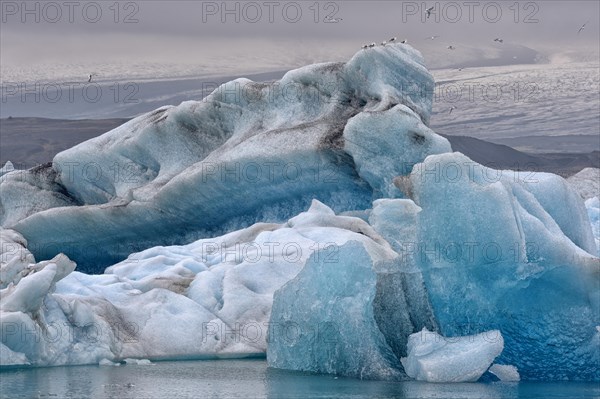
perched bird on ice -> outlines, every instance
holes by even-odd
[[[494,41],[496,42],[503,43],[503,39],[499,38],[495,38]]]
[[[362,49],[366,49],[370,46],[366,44],[362,46]]]
[[[586,26],[589,21],[585,21],[587,22],[583,24],[579,29],[577,34],[579,35],[581,32],[582,31],[584,30]]]
[[[405,39],[400,42],[400,43],[405,44],[407,43],[407,39]]]
[[[384,41],[380,43],[382,44],[380,45],[384,46],[388,43],[385,41]]]
[[[90,74],[88,79],[88,83],[91,83],[92,82],[92,78],[93,76],[94,75]]]
[[[456,107],[452,106],[449,110],[449,116],[452,112]]]
[[[389,39],[389,41],[390,43],[395,41],[398,39],[395,37],[393,37]]]
[[[450,50],[455,50],[455,47],[451,45],[450,45],[446,48]]]
[[[370,45],[368,46],[372,48],[376,46],[376,42],[375,44],[374,42],[370,44]]]
[[[431,7],[426,9],[426,14],[428,19],[430,17],[433,10],[434,10],[434,6]]]

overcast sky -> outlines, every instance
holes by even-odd
[[[224,72],[249,72],[281,69],[319,61],[344,60],[358,50],[363,43],[379,42],[393,36],[408,39],[411,44],[422,51],[433,67],[442,65],[447,44],[453,44],[465,53],[479,49],[492,52],[500,49],[493,39],[500,36],[506,45],[522,45],[541,50],[554,49],[558,52],[568,52],[574,49],[598,48],[600,1],[455,1],[284,1],[226,2],[184,1],[121,1],[115,6],[115,1],[27,2],[2,0],[2,16],[0,38],[0,63],[5,81],[21,71],[36,70],[61,74],[70,65],[77,72],[78,65],[86,68],[91,64],[131,74],[146,72],[151,75],[155,70],[168,75],[171,68],[174,74],[188,71],[192,74],[216,74]],[[326,23],[326,15],[343,19],[336,23]],[[425,8],[435,6],[432,15],[427,19]],[[425,38],[433,35],[441,36],[433,41]],[[578,35],[578,29],[587,22],[585,29]]]

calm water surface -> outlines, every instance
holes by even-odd
[[[137,399],[158,398],[275,398],[279,399],[300,398],[455,398],[538,398],[542,399],[565,398],[600,398],[600,383],[485,383],[435,384],[416,382],[396,382],[364,381],[269,369],[265,360],[227,360],[158,362],[151,365],[89,366],[58,367],[3,370],[0,374],[0,398],[133,398]]]

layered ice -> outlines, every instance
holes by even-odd
[[[406,242],[404,253],[419,257],[418,262],[440,331],[444,336],[461,336],[495,329],[500,330],[505,340],[505,349],[499,358],[500,362],[516,366],[524,379],[599,379],[600,350],[596,345],[596,327],[600,321],[600,290],[597,283],[600,276],[600,265],[586,210],[582,200],[561,177],[553,175],[491,170],[473,162],[458,152],[431,156],[414,168],[409,178],[398,178],[395,183],[422,209],[417,215],[417,242]]]
[[[600,256],[600,169],[596,168],[586,168],[567,179],[568,182],[575,191],[579,193],[584,200],[596,245],[597,251],[596,253]]]
[[[433,332],[424,329],[411,335],[408,342],[408,356],[401,359],[404,369],[409,376],[417,380],[431,382],[476,382],[490,366],[494,360],[503,351],[504,341],[500,331],[494,330],[475,335],[461,337],[447,338]]]
[[[0,173],[0,226],[9,226],[36,213],[58,207],[70,206],[79,204],[58,181],[58,175],[51,164],[41,165],[28,170],[15,170],[10,168],[7,162]]]
[[[0,167],[0,177],[7,173],[11,172],[15,170],[13,163],[11,161],[7,161],[1,169]]]
[[[300,273],[275,293],[269,332],[269,342],[267,356],[270,367],[341,375],[364,379],[403,379],[399,363],[378,327],[375,317],[373,304],[376,296],[377,275],[374,269],[378,263],[392,260],[397,255],[392,251],[385,251],[372,245],[368,248],[358,242],[350,242],[337,249],[335,258],[330,259],[321,251],[314,253]]]
[[[567,179],[568,183],[581,195],[584,200],[587,200],[591,198],[600,196],[600,169],[596,168],[586,168]]]
[[[596,245],[597,251],[597,255],[600,256],[600,197],[597,196],[586,200],[585,204],[590,221]]]
[[[110,132],[57,155],[53,163],[25,171],[3,169],[0,184],[1,229],[0,306],[2,365],[108,364],[128,359],[164,359],[265,356],[273,367],[367,378],[473,381],[489,368],[501,379],[515,379],[515,369],[523,380],[600,380],[600,265],[598,257],[598,195],[583,202],[596,187],[587,174],[568,181],[552,174],[491,170],[450,149],[449,143],[428,128],[433,82],[419,54],[408,45],[395,44],[359,52],[349,62],[318,64],[288,72],[279,82],[257,83],[242,78],[223,85],[204,100],[163,107],[139,117]],[[415,340],[418,331],[435,331],[436,342]],[[492,331],[503,337],[503,343],[480,341]]]
[[[500,381],[507,382],[516,382],[520,381],[520,376],[517,368],[511,365],[507,365],[493,364],[488,371],[496,376]]]
[[[36,208],[40,212],[17,211],[11,199],[1,199],[7,216],[2,225],[20,232],[30,241],[32,251],[38,258],[50,258],[62,251],[79,264],[81,270],[97,272],[135,252],[157,245],[191,242],[192,238],[209,237],[250,225],[258,221],[281,222],[306,209],[315,198],[339,212],[369,208],[372,198],[399,192],[391,183],[394,176],[408,173],[414,164],[431,154],[450,151],[449,143],[426,128],[431,110],[433,80],[418,52],[405,44],[394,45],[358,53],[346,63],[327,63],[308,66],[288,72],[279,82],[258,83],[245,79],[237,79],[220,87],[202,101],[189,101],[176,106],[166,106],[139,117],[105,134],[57,154],[51,168],[58,176],[54,192],[65,191],[72,202],[57,202],[50,198]],[[379,157],[373,162],[374,151]]]
[[[6,357],[7,361],[36,365],[97,364],[103,359],[113,362],[129,358],[148,359],[263,356],[267,349],[267,336],[274,292],[298,274],[314,253],[318,253],[323,260],[338,260],[340,248],[352,241],[369,248],[374,259],[393,257],[394,253],[384,239],[362,219],[346,216],[338,216],[324,204],[314,201],[310,209],[280,225],[262,223],[212,239],[200,240],[185,246],[157,247],[133,254],[127,259],[109,268],[101,275],[89,275],[73,271],[75,264],[62,254],[49,261],[37,262],[25,247],[26,240],[14,231],[2,230],[2,237],[9,245],[4,245],[2,269],[3,287],[0,298],[3,350],[11,355]],[[345,270],[345,263],[338,263],[339,269]],[[380,335],[381,344],[385,345],[384,337]],[[353,302],[349,294],[347,303]]]

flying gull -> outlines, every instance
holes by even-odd
[[[427,18],[429,18],[431,14],[434,9],[434,6],[431,7],[426,9]]]

